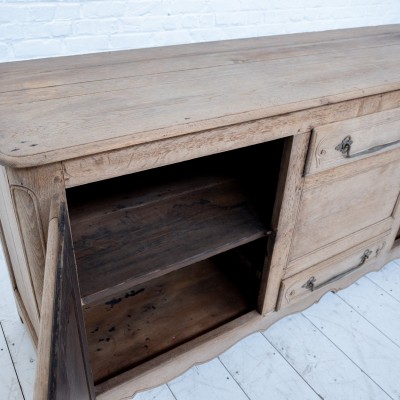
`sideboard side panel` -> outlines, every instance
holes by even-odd
[[[39,330],[40,310],[42,297],[46,248],[46,240],[51,197],[56,193],[63,193],[63,180],[61,163],[36,168],[24,169],[17,169],[1,168],[1,193],[2,199],[0,207],[0,216],[3,227],[6,246],[10,256],[11,267],[15,278],[16,287],[21,300],[19,306],[23,320],[25,314],[30,317],[27,325],[31,324],[34,332],[31,337],[35,340]]]
[[[25,255],[23,239],[20,231],[17,217],[15,211],[6,171],[5,167],[0,167],[0,216],[3,232],[3,238],[4,252],[8,254],[10,266],[9,267],[11,278],[18,292],[27,315],[25,318],[22,311],[20,315],[24,321],[28,316],[29,321],[25,321],[27,326],[31,326],[37,338],[39,327],[39,311],[37,305],[35,293],[32,281],[30,277],[28,265]]]

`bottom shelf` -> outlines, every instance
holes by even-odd
[[[102,303],[84,307],[85,320],[89,345],[89,350],[95,384],[99,383],[149,360],[154,357],[222,325],[250,311],[255,309],[258,290],[258,280],[254,269],[238,255],[238,250],[233,250],[155,279],[118,296],[105,299]]]

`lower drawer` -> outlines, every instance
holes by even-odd
[[[324,291],[336,289],[336,283],[346,278],[351,281],[353,273],[363,270],[368,271],[368,266],[372,264],[385,247],[388,234],[386,234],[364,243],[342,254],[285,279],[282,281],[278,303],[278,309],[300,301],[316,291]]]

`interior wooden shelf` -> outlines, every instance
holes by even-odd
[[[282,139],[276,141],[191,160],[176,164],[77,187],[66,191],[83,305],[100,302],[106,297],[239,246],[267,236],[269,232],[283,145]]]
[[[99,211],[90,217],[85,213],[75,214],[71,211],[71,220],[76,258],[79,271],[80,286],[83,302],[87,303],[147,281],[164,274],[265,236],[268,231],[253,208],[239,181],[227,178],[209,179],[203,177],[191,180],[190,186],[180,182],[169,188],[168,193],[146,193],[146,200],[141,196],[120,199],[111,211],[110,204],[101,204],[104,198],[98,199],[95,209]]]
[[[138,365],[255,309],[258,289],[258,280],[237,254],[233,251],[194,264],[186,268],[175,271],[138,286],[117,296],[107,298],[100,304],[84,306],[84,310],[91,362],[95,381],[98,383]]]

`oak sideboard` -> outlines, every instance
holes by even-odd
[[[400,24],[374,27],[256,38],[16,62],[0,64],[0,206],[1,236],[19,313],[38,350],[35,399],[125,399],[140,391],[170,380],[196,364],[210,360],[247,335],[265,329],[284,316],[307,308],[327,292],[341,289],[400,254]]]

